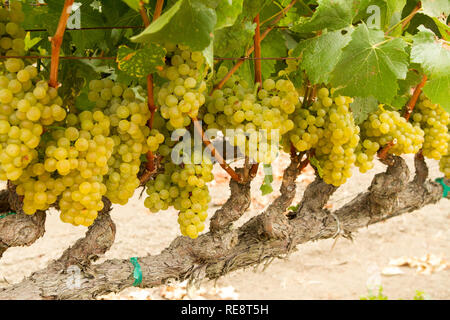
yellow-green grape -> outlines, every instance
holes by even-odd
[[[414,126],[410,123],[396,111],[385,111],[381,105],[380,108],[374,113],[369,116],[367,120],[362,123],[361,128],[362,146],[369,154],[373,154],[377,151],[376,148],[382,147],[391,142],[391,140],[394,144],[389,153],[396,155],[412,153],[417,153],[422,147],[424,140],[424,132],[418,125]]]
[[[199,109],[205,102],[205,96],[206,84],[205,79],[207,75],[208,69],[205,63],[205,59],[200,51],[196,51],[192,52],[188,47],[181,45],[174,46],[172,45],[167,45],[168,59],[167,57],[168,64],[159,74],[170,81],[163,84],[161,88],[156,88],[156,100],[159,106],[162,117],[169,120],[170,125],[174,128],[180,128],[188,126],[191,122],[191,118],[197,118]]]
[[[450,152],[448,155],[442,156],[439,162],[439,167],[440,171],[444,174],[447,179],[450,179]]]
[[[422,150],[424,156],[432,159],[439,160],[444,155],[446,155],[449,149],[448,147],[450,139],[450,135],[448,131],[448,126],[450,122],[450,115],[439,105],[433,103],[423,95],[421,97],[421,101],[417,104],[411,117],[414,125],[420,126],[424,132],[424,140]]]
[[[165,138],[165,136],[156,129],[152,129],[151,131],[150,129],[150,134],[148,138],[147,139],[147,145],[149,149],[149,151],[154,152],[156,152],[159,148],[160,145],[164,142]]]
[[[329,97],[329,92],[327,88],[323,88],[318,91],[318,100],[309,108],[316,116],[313,122],[313,116],[306,116],[304,121],[308,124],[308,128],[312,128],[319,140],[311,145],[315,148],[315,155],[321,168],[322,179],[328,184],[339,186],[345,183],[352,175],[351,169],[357,158],[355,152],[360,139],[359,134],[359,128],[354,121],[353,114],[348,105],[353,101],[352,97],[338,96],[333,99]],[[302,135],[302,141],[309,141],[312,133],[306,133]]]

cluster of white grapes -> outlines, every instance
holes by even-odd
[[[392,142],[393,146],[387,151],[391,154],[398,155],[404,154],[417,153],[422,147],[424,140],[424,132],[419,126],[415,126],[402,117],[399,112],[386,110],[381,105],[378,110],[370,115],[367,120],[362,123],[361,127],[362,139],[363,137],[362,150],[364,154],[366,154],[369,159],[373,157],[379,147],[384,146]]]
[[[0,54],[10,56],[22,56],[25,52],[25,44],[24,39],[26,34],[25,30],[21,27],[20,23],[24,22],[25,16],[22,10],[22,6],[21,2],[17,1],[11,1],[9,7],[9,8],[4,7],[0,7]]]
[[[116,83],[109,79],[104,79],[100,80],[92,80],[89,84],[90,90],[87,97],[93,102],[95,102],[98,109],[103,111],[110,121],[111,125],[111,131],[110,136],[114,142],[114,149],[111,156],[108,161],[109,169],[104,179],[107,190],[106,195],[112,203],[126,204],[140,183],[138,176],[141,164],[141,157],[149,151],[155,152],[159,146],[164,141],[165,137],[157,129],[150,130],[147,124],[150,117],[150,112],[147,103],[137,98],[133,90],[119,83]]]
[[[165,210],[172,206],[179,211],[178,221],[182,234],[193,238],[197,238],[199,233],[205,229],[204,222],[207,217],[207,213],[208,205],[211,200],[206,182],[207,183],[213,180],[212,170],[213,166],[210,159],[199,154],[193,154],[188,163],[177,165],[169,161],[165,162],[164,171],[148,182],[146,191],[148,196],[145,200],[144,204],[152,212],[157,212],[161,210]]]
[[[38,155],[36,149],[40,143],[43,127],[65,119],[66,111],[62,106],[62,100],[58,95],[56,89],[49,87],[46,82],[37,80],[37,69],[32,66],[24,66],[22,60],[16,59],[14,63],[14,69],[10,64],[6,70],[7,74],[0,77],[0,102],[2,106],[0,110],[0,179],[14,181],[20,178],[24,170]]]
[[[163,118],[168,120],[169,129],[186,127],[191,123],[191,119],[196,118],[200,108],[205,102],[205,95],[203,94],[207,88],[205,80],[208,70],[203,54],[199,51],[191,51],[188,47],[181,45],[166,44],[167,56],[168,63],[158,75],[168,80],[160,87],[156,88],[156,99],[157,103],[160,107],[160,112]]]
[[[231,145],[236,146],[251,159],[255,162],[269,164],[277,157],[279,145],[282,136],[294,128],[294,122],[288,118],[295,110],[299,97],[291,81],[282,79],[275,81],[267,78],[263,83],[261,90],[257,93],[257,88],[250,87],[246,81],[241,79],[237,76],[232,76],[225,84],[223,89],[216,89],[207,101],[206,109],[201,116],[208,129],[216,129],[222,131],[225,137],[229,139]],[[226,73],[227,69],[221,65],[218,72]]]
[[[322,126],[322,121],[320,116],[315,118],[314,124],[311,118],[306,117],[309,127],[308,129],[313,129],[317,125],[320,137],[315,145],[315,155],[322,170],[322,177],[325,182],[335,186],[339,186],[345,183],[352,175],[351,169],[356,161],[357,156],[355,152],[360,139],[359,134],[360,129],[354,122],[353,114],[350,109],[349,104],[353,102],[353,98],[342,96],[338,96],[333,99],[329,97],[329,90],[325,88],[321,88],[318,92],[318,101],[312,104],[311,109],[319,115],[325,115]],[[305,135],[302,135],[302,140],[305,140]]]
[[[419,103],[415,106],[414,111],[412,116],[413,124],[422,128],[424,132],[424,140],[422,150],[425,157],[431,158],[436,160],[440,160],[442,156],[446,155],[449,149],[448,146],[450,139],[450,135],[448,131],[448,126],[450,123],[450,114],[443,109],[440,105],[432,103],[426,96],[422,94]]]

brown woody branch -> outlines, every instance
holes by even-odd
[[[28,246],[32,244],[44,234],[45,230],[46,213],[42,211],[38,211],[35,215],[30,216],[23,213],[22,208],[22,199],[15,192],[15,187],[11,184],[8,189],[0,191],[0,215],[11,211],[17,213],[15,214],[6,216],[0,219],[0,258],[7,249],[11,247],[24,246]]]
[[[66,0],[62,11],[55,35],[51,38],[52,48],[52,55],[49,85],[54,88],[58,87],[58,77],[59,59],[60,47],[61,47],[67,23],[71,10],[74,0]]]
[[[215,147],[213,145],[205,135],[202,127],[198,119],[194,118],[195,119],[192,119],[194,126],[194,127],[197,132],[202,138],[203,143],[210,151],[212,156],[215,157],[218,162],[223,169],[229,174],[232,179],[239,183],[243,182],[242,175],[235,172],[226,162],[220,153],[216,151]]]
[[[147,91],[148,107],[150,111],[150,118],[148,124],[149,128],[152,129],[154,119],[154,115],[157,109],[154,99],[153,84],[153,74],[149,74],[147,77]],[[155,157],[152,151],[148,151],[146,156],[147,160],[146,169],[150,172],[155,172],[155,165],[154,161]],[[139,1],[139,11],[141,15],[145,27],[147,27],[151,24],[145,8],[143,1]],[[153,17],[154,22],[161,14],[164,2],[164,0],[157,0],[157,1]]]
[[[266,29],[261,35],[260,37],[260,41],[262,41],[267,35],[284,16],[292,7],[296,2],[298,0],[292,0],[276,17],[273,21],[271,26]],[[211,92],[211,93],[218,89],[221,89],[223,86],[229,79],[239,68],[243,63],[244,63],[245,59],[242,59],[237,62],[229,71],[221,81],[215,86]],[[247,50],[245,56],[250,56],[253,52],[255,50],[255,46],[253,46]]]

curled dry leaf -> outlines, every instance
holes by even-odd
[[[398,267],[402,266],[406,267],[415,268],[417,273],[424,274],[430,274],[434,272],[438,272],[443,270],[450,269],[450,264],[441,254],[440,256],[432,254],[427,254],[420,258],[416,257],[405,257],[405,256],[395,259],[390,259],[389,265]]]

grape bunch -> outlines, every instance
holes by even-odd
[[[189,125],[192,118],[196,118],[200,108],[205,102],[204,92],[207,87],[204,80],[207,75],[208,69],[205,63],[205,59],[200,51],[191,51],[188,47],[181,45],[166,44],[166,48],[168,53],[168,64],[159,72],[160,76],[168,80],[159,88],[155,88],[156,100],[159,106],[162,117],[169,120],[170,126],[175,129],[185,127]]]
[[[112,155],[114,146],[114,141],[110,136],[110,119],[101,111],[96,111],[84,111],[76,116],[73,114],[67,117],[67,126],[65,130],[57,130],[52,141],[56,141],[57,149],[53,149],[53,154],[46,149],[49,158],[44,161],[46,165],[51,156],[56,156],[56,152],[62,148],[68,148],[68,153],[73,153],[73,157],[78,152],[77,161],[72,161],[70,171],[63,178],[67,176],[66,189],[63,193],[58,205],[61,212],[60,216],[62,221],[68,223],[87,226],[91,225],[104,205],[101,197],[106,194],[106,187],[103,181],[105,176],[109,170],[108,162]],[[51,170],[54,168],[47,168]]]
[[[312,149],[322,137],[324,132],[325,121],[327,113],[327,108],[331,106],[333,102],[331,98],[328,97],[330,91],[326,88],[321,88],[318,92],[319,100],[313,103],[311,107],[307,108],[303,108],[299,102],[296,106],[296,109],[294,113],[289,116],[295,127],[289,133],[284,140],[283,146],[286,152],[290,152],[291,147],[295,148],[296,151],[303,152]]]
[[[156,212],[167,209],[171,206],[180,211],[178,221],[182,234],[196,239],[199,233],[205,229],[204,222],[207,217],[207,213],[208,205],[211,199],[209,193],[206,183],[213,180],[212,169],[212,161],[207,157],[201,158],[201,154],[193,154],[188,163],[185,154],[184,157],[185,162],[180,167],[169,161],[164,164],[164,172],[157,175],[154,180],[148,181],[146,191],[148,196],[145,200],[144,204],[152,212]]]
[[[358,157],[357,165],[361,165],[362,172],[368,171],[365,164],[374,156],[378,149],[391,142],[393,143],[393,147],[388,152],[392,154],[397,155],[412,153],[417,153],[422,147],[424,140],[424,132],[418,125],[414,126],[410,123],[396,111],[389,111],[380,106],[378,110],[370,115],[367,120],[362,123],[361,130],[362,145]],[[360,155],[365,154],[365,156]]]
[[[439,104],[434,104],[422,94],[420,102],[415,107],[412,117],[413,124],[421,127],[424,132],[424,140],[422,150],[424,156],[433,159],[438,160],[448,152],[448,146],[450,139],[450,135],[448,131],[448,126],[450,122],[450,116]]]
[[[63,120],[66,116],[66,111],[62,106],[62,100],[58,95],[57,90],[48,86],[45,81],[38,81],[36,68],[32,66],[24,66],[22,60],[16,60],[18,66],[10,67],[6,70],[10,72],[5,76],[0,76],[0,101],[2,105],[0,109],[0,179],[15,181],[20,177],[24,170],[38,155],[36,149],[40,142],[44,127]]]
[[[16,182],[18,195],[24,195],[24,204],[23,209],[26,214],[33,214],[38,210],[45,210],[57,202],[59,206],[61,221],[75,225],[91,225],[97,216],[97,212],[103,208],[102,196],[106,193],[106,186],[102,183],[103,177],[108,171],[107,163],[113,151],[114,142],[109,136],[109,119],[100,111],[84,111],[77,115],[69,114],[63,124],[66,127],[57,127],[46,133],[41,146],[45,153],[27,168],[24,175]]]
[[[331,184],[335,186],[339,186],[345,183],[352,175],[351,169],[357,158],[355,151],[359,141],[359,128],[354,121],[353,114],[350,109],[349,104],[353,101],[352,97],[338,96],[333,99],[329,96],[329,90],[326,88],[321,88],[318,92],[318,100],[311,106],[311,110],[318,115],[313,122],[311,117],[305,120],[312,129],[317,125],[319,133],[314,133],[320,138],[314,146],[314,150],[315,156],[319,164],[322,178],[327,184]],[[305,141],[304,134],[301,139]]]
[[[208,98],[206,111],[201,116],[208,129],[220,129],[229,140],[231,145],[236,146],[252,160],[256,162],[269,164],[276,158],[280,141],[283,135],[294,127],[293,121],[289,119],[289,114],[293,113],[299,97],[292,83],[288,80],[281,79],[276,81],[269,79],[265,80],[261,89],[256,95],[256,90],[250,87],[246,81],[242,80],[237,76],[232,76],[225,84],[224,88],[215,90],[211,98]],[[218,71],[223,73],[227,70],[221,66]]]
[[[92,80],[89,84],[90,90],[88,94],[89,100],[95,102],[98,109],[103,110],[110,121],[111,125],[111,131],[110,135],[114,143],[114,149],[111,156],[108,161],[109,169],[104,179],[107,189],[106,195],[112,203],[126,204],[134,193],[135,189],[139,186],[140,182],[137,176],[141,165],[141,156],[149,151],[156,151],[158,147],[164,140],[164,136],[160,134],[157,130],[150,131],[147,125],[150,115],[147,104],[143,101],[137,98],[133,90],[113,81],[109,79],[104,79],[100,80]]]

